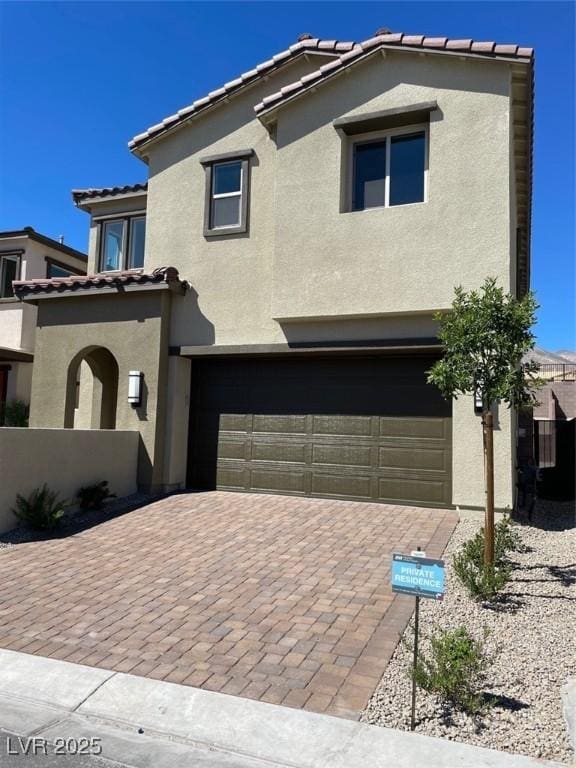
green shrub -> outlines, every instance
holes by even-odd
[[[60,524],[65,510],[65,503],[58,498],[58,493],[51,491],[45,483],[41,488],[37,488],[27,497],[17,494],[16,504],[12,511],[19,520],[27,526],[35,530],[45,531],[54,529]]]
[[[509,552],[516,552],[523,551],[524,548],[518,531],[518,527],[514,525],[507,514],[495,525],[495,559],[501,561],[505,561]]]
[[[504,517],[495,527],[494,563],[490,565],[484,563],[484,529],[482,529],[464,544],[452,560],[455,574],[473,599],[486,600],[493,599],[503,588],[510,579],[511,575],[511,568],[508,557],[509,551],[517,551],[521,549],[521,541],[518,533],[512,525],[508,517]]]
[[[22,400],[14,399],[0,405],[0,425],[8,427],[28,427],[29,411],[29,405]]]
[[[430,639],[431,649],[429,657],[424,654],[420,654],[417,664],[410,669],[411,674],[419,687],[428,692],[438,695],[444,702],[470,714],[480,714],[490,705],[490,701],[482,693],[486,670],[492,660],[486,652],[483,642],[472,637],[464,626],[453,629],[445,630],[437,629]]]
[[[115,494],[110,492],[108,486],[108,481],[105,480],[79,489],[77,496],[81,510],[97,510],[101,509],[105,502],[111,498],[115,498]]]

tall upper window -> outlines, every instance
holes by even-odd
[[[242,185],[242,162],[236,162],[215,164],[213,167],[212,178],[211,209],[210,221],[212,229],[232,227],[239,227],[241,220]]]
[[[352,210],[361,210],[373,207],[384,207],[423,202],[425,198],[426,135],[424,131],[389,135],[377,140],[353,144]]]
[[[201,160],[206,172],[206,195],[204,232],[205,236],[225,235],[247,232],[249,183],[249,157],[253,154],[253,150],[246,150],[241,152],[215,156]]]
[[[10,298],[14,296],[12,285],[12,281],[18,279],[18,270],[19,260],[17,255],[5,255],[0,257],[0,298]]]
[[[115,271],[142,268],[144,261],[144,253],[146,220],[144,216],[133,217],[103,221],[101,227],[101,246],[100,267],[101,271]]]

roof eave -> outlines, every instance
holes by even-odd
[[[97,195],[78,199],[74,197],[74,191],[73,189],[72,194],[74,205],[78,208],[85,211],[90,212],[92,208],[101,204],[122,200],[132,199],[140,197],[147,198],[147,190],[142,190],[119,194],[109,194],[98,196]]]
[[[181,119],[176,119],[177,115],[190,109],[190,107],[185,107],[174,115],[170,116],[155,126],[151,126],[152,129],[158,128],[158,132],[151,136],[144,138],[150,129],[134,137],[128,144],[129,150],[140,159],[147,163],[148,158],[146,150],[157,141],[165,138],[181,128],[188,125],[191,121],[210,112],[237,95],[246,91],[268,79],[271,75],[275,74],[287,65],[307,56],[314,55],[336,59],[343,51],[318,50],[304,47],[280,62],[272,69],[256,74],[257,66],[252,80],[239,84],[237,88],[223,94],[216,99],[206,103],[206,105],[192,111]],[[172,124],[165,125],[166,121],[172,121]],[[138,140],[140,135],[142,139]]]

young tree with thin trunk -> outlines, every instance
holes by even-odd
[[[436,317],[440,324],[438,335],[444,346],[445,356],[435,363],[429,372],[428,381],[436,385],[446,398],[456,398],[463,394],[472,394],[482,407],[482,418],[486,501],[485,510],[485,540],[484,561],[490,566],[494,560],[494,478],[493,455],[493,406],[501,401],[515,409],[532,405],[536,402],[535,391],[542,383],[535,377],[539,367],[535,362],[523,362],[524,355],[535,347],[535,339],[532,330],[538,305],[531,291],[519,299],[503,291],[493,278],[487,278],[480,290],[467,292],[457,286],[451,310],[446,313],[438,313]]]

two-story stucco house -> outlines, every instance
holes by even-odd
[[[87,255],[37,232],[33,228],[27,227],[22,230],[0,231],[0,419],[4,402],[14,400],[29,402],[31,385],[37,308],[28,303],[22,303],[15,297],[12,285],[13,281],[79,275],[86,274]]]
[[[427,380],[427,371],[441,353],[434,312],[450,308],[455,284],[471,290],[493,275],[507,291],[522,295],[529,283],[533,60],[531,48],[381,32],[362,43],[329,41],[304,36],[294,45],[135,137],[128,146],[147,166],[147,184],[73,192],[76,205],[90,213],[89,277],[19,282],[16,295],[39,308],[30,423],[39,427],[113,427],[140,431],[139,481],[144,488],[214,488],[441,506],[483,506],[482,430],[470,397],[448,403]],[[516,416],[501,406],[496,417],[496,504],[500,508],[513,505]],[[83,373],[78,408],[74,401],[77,370],[84,361]]]

